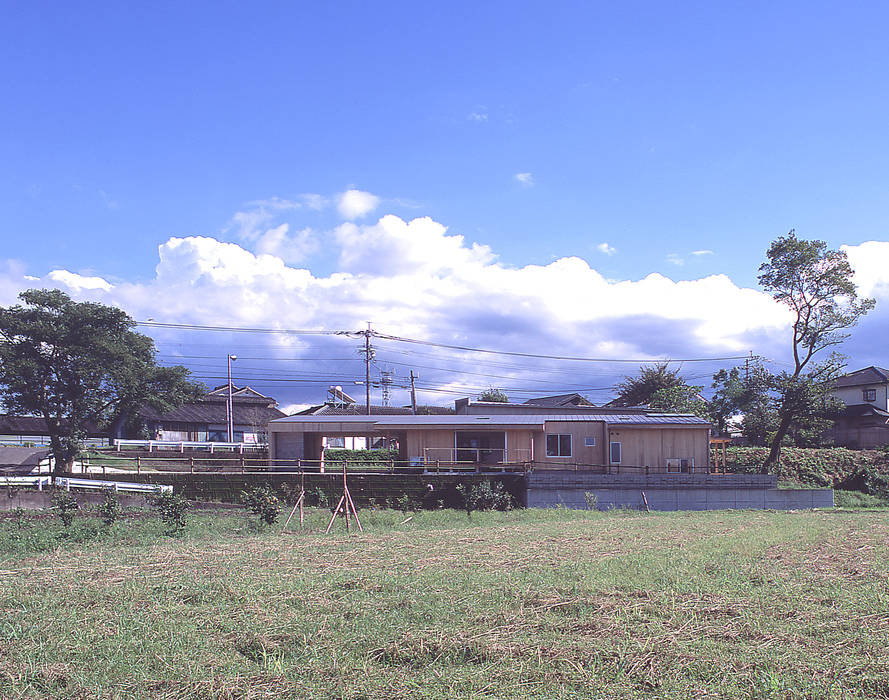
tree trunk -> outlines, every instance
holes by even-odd
[[[792,412],[788,410],[784,411],[777,431],[770,447],[770,452],[761,469],[761,473],[766,474],[770,473],[771,469],[777,462],[779,456],[781,443],[787,433],[793,417]]]

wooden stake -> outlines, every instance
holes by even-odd
[[[299,509],[300,515],[300,525],[302,528],[303,522],[303,512],[304,490],[299,496],[284,525],[282,529],[282,534],[286,528],[288,524],[289,524],[295,513],[297,509]]]
[[[325,532],[329,533],[333,523],[341,507],[345,501],[346,496],[344,494],[339,501],[337,505],[332,514],[331,520],[330,521]]]
[[[646,495],[644,491],[641,491],[641,493],[646,512],[650,512],[650,510]]]

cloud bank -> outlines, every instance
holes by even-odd
[[[311,254],[314,237],[308,230],[291,234],[287,225],[272,226],[263,219],[249,245],[203,236],[172,237],[159,245],[154,278],[146,282],[118,282],[65,270],[53,270],[36,279],[15,263],[0,269],[0,305],[14,304],[17,291],[36,286],[58,287],[75,297],[119,305],[137,319],[210,325],[339,330],[361,330],[370,319],[379,332],[452,344],[535,353],[606,358],[705,357],[754,353],[782,354],[787,343],[789,313],[762,291],[740,287],[723,274],[678,282],[655,272],[637,280],[609,281],[581,257],[565,257],[543,265],[508,266],[500,263],[494,250],[449,232],[445,226],[425,216],[408,220],[388,214],[371,223],[343,222],[324,238],[337,254],[337,270],[323,276],[289,262]],[[479,369],[478,357],[450,354],[447,372],[424,372],[429,383],[446,387],[522,386],[539,396],[574,387],[580,389],[607,385],[636,367],[621,365],[617,377],[595,367],[563,364],[542,376],[539,364],[501,361],[503,369]],[[863,293],[889,299],[889,242],[872,242],[846,247]],[[269,353],[343,355],[310,339],[275,336],[249,340],[264,345]],[[322,388],[277,390],[288,403],[323,401]],[[368,201],[348,213],[369,212]],[[438,402],[447,402],[451,396],[438,396]],[[193,339],[180,340],[184,349]],[[351,343],[345,352],[355,354]]]

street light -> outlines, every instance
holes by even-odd
[[[227,435],[229,444],[233,442],[233,408],[232,387],[231,362],[237,360],[237,356],[232,354],[227,354],[228,376],[228,416]]]

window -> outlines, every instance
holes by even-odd
[[[693,465],[693,461],[686,458],[668,458],[666,461],[666,471],[670,473],[690,473]]]
[[[546,453],[547,457],[571,457],[572,453],[571,434],[548,434],[546,437]]]
[[[610,460],[611,464],[621,464],[621,442],[610,442]]]
[[[596,438],[594,437],[585,437],[584,440],[584,446],[587,447],[595,447],[596,445]]]
[[[863,389],[863,400],[868,402],[872,402],[876,401],[876,388],[871,388],[869,389]]]

